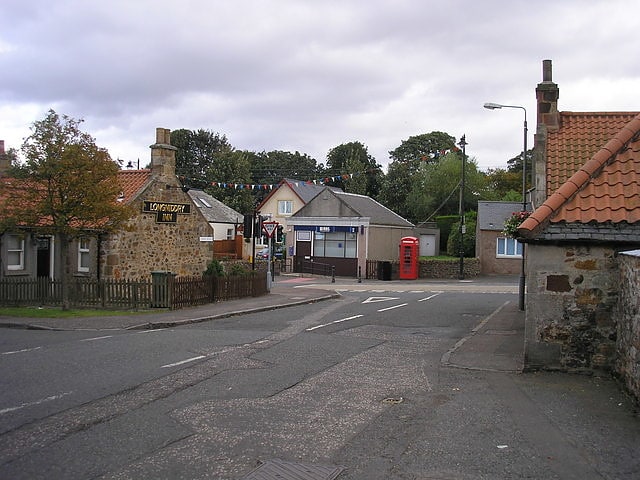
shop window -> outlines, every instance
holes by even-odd
[[[351,258],[356,258],[357,254],[357,234],[344,232],[327,232],[329,233],[316,232],[314,239],[314,245],[313,256],[318,257]]]

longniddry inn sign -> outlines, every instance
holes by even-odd
[[[160,202],[148,201],[144,201],[143,206],[143,212],[148,213],[156,213],[156,223],[177,223],[177,214],[191,214],[190,204],[184,204]]]

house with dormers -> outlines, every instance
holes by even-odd
[[[136,213],[120,232],[108,234],[88,231],[86,236],[73,239],[69,247],[70,271],[75,276],[122,279],[149,278],[154,271],[171,272],[180,276],[202,275],[213,256],[214,231],[210,223],[175,175],[175,148],[170,143],[170,130],[158,128],[156,132],[156,141],[151,147],[151,168],[140,170],[121,170],[117,176],[122,190],[117,201],[126,203],[134,207]],[[62,270],[60,263],[60,244],[54,235],[43,235],[38,232],[37,226],[27,227],[18,232],[2,232],[0,242],[1,276],[11,276],[60,278]],[[9,162],[3,159],[1,166],[6,171]]]
[[[614,370],[617,362],[617,313],[620,309],[621,290],[620,255],[640,248],[640,114],[636,112],[563,112],[558,110],[559,89],[551,77],[551,62],[546,60],[543,65],[543,82],[536,88],[538,121],[535,143],[535,172],[536,176],[535,211],[518,227],[519,240],[526,244],[526,292],[525,367],[558,369],[570,371]]]

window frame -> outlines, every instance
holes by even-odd
[[[77,260],[78,258],[77,271],[79,272],[86,273],[90,271],[91,261],[90,263],[91,247],[91,242],[89,237],[79,237],[77,243],[77,255],[78,253]],[[83,259],[86,259],[86,266],[83,265]]]
[[[293,200],[278,200],[277,209],[278,207],[278,215],[281,216],[289,216],[293,214]]]
[[[25,239],[23,235],[9,234],[8,238],[18,239],[19,248],[13,248],[9,241],[7,243],[7,271],[21,271],[25,269]],[[17,252],[18,258],[18,263],[11,263],[12,258],[12,254],[16,254]]]
[[[523,249],[523,244],[516,239],[509,237],[501,237],[496,237],[496,258],[513,259],[520,259],[524,256],[522,255]],[[513,242],[512,247],[514,253],[508,253],[510,250],[510,243]],[[501,250],[501,243],[504,246]]]

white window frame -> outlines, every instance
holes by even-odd
[[[234,238],[234,229],[232,228],[227,228],[226,231],[226,239],[229,240],[233,240]]]
[[[24,236],[18,235],[12,235],[8,235],[8,239],[16,239],[18,243],[17,248],[12,248],[10,240],[7,243],[7,270],[15,271],[24,270],[25,246],[25,241]],[[17,253],[18,263],[10,263],[13,255],[14,257]]]
[[[522,258],[523,245],[514,238],[506,237],[497,237],[496,242],[496,258],[506,258],[515,259]],[[509,253],[510,249],[510,242],[513,242],[513,253]],[[502,244],[503,248],[500,248]]]
[[[80,237],[77,242],[78,248],[78,272],[90,272],[90,238],[86,237]],[[86,258],[86,262],[82,261]],[[86,266],[82,264],[86,263]]]
[[[278,214],[279,216],[283,216],[292,215],[293,213],[293,201],[291,200],[278,200]]]

